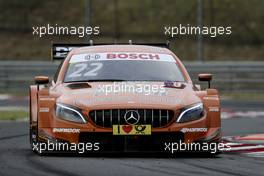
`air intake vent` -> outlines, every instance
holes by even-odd
[[[87,83],[70,83],[72,84],[68,84],[67,87],[69,87],[71,89],[78,89],[87,88],[91,88],[91,86]]]

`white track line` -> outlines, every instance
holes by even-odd
[[[221,114],[221,118],[223,119],[238,118],[244,117],[251,118],[264,117],[264,111],[240,111],[228,112],[222,111]]]

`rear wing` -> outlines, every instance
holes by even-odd
[[[132,43],[131,39],[129,42],[130,43],[99,43],[93,44],[92,40],[91,39],[89,43],[70,44],[52,44],[51,53],[51,59],[54,60],[61,60],[65,59],[68,54],[71,50],[75,48],[91,46],[106,45],[114,45],[112,44],[125,45],[129,44],[132,45],[143,45],[154,46],[158,47],[169,48],[169,41],[168,41],[165,43]]]

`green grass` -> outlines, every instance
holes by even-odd
[[[29,117],[29,115],[28,111],[18,110],[11,111],[7,111],[3,110],[5,111],[0,111],[0,120],[17,120],[24,119]]]
[[[228,99],[239,100],[254,101],[263,101],[264,99],[264,94],[260,93],[223,93],[222,92],[221,97],[224,97]]]
[[[29,96],[29,91],[28,90],[18,91],[20,92],[16,91],[11,91],[1,90],[0,88],[0,96],[3,95],[8,95],[19,98]]]

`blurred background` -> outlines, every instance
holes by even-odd
[[[214,74],[212,86],[218,89],[224,98],[251,100],[263,100],[264,84],[264,22],[264,0],[163,0],[159,1],[149,0],[135,0],[131,1],[117,0],[59,0],[55,1],[51,0],[29,0],[25,1],[17,0],[0,0],[0,74],[0,107],[7,105],[13,106],[20,101],[24,103],[27,96],[29,84],[33,84],[34,76],[39,75],[53,76],[58,64],[50,62],[50,48],[52,43],[70,43],[87,42],[89,38],[97,42],[126,42],[130,39],[135,42],[163,42],[170,41],[171,49],[185,64],[194,82],[198,83],[197,74],[203,72],[210,72]],[[76,35],[45,36],[41,37],[32,34],[32,26],[48,26],[46,24],[62,26],[100,26],[100,35],[87,38],[80,38]],[[164,26],[180,26],[178,24],[196,26],[232,26],[232,35],[223,35],[213,38],[206,36],[200,38],[196,35],[179,35],[173,38],[164,35]],[[207,84],[202,84],[204,89]]]
[[[77,1],[71,0],[59,0],[55,1],[49,0],[42,1],[36,0],[29,0],[25,1],[17,0],[0,0],[0,37],[1,41],[0,56],[1,60],[50,60],[50,48],[51,42],[78,42],[86,40],[75,36],[46,36],[41,38],[32,35],[32,26],[44,26],[48,24],[66,26],[81,26],[85,25],[100,26],[100,36],[91,38],[98,42],[113,42],[116,40],[119,42],[126,42],[130,39],[138,42],[163,41],[170,40],[172,49],[182,60],[193,61],[197,59],[197,36],[193,35],[184,36],[180,35],[172,39],[168,38],[164,35],[164,26],[178,26],[179,24],[197,26],[197,11],[201,1],[203,25],[208,26],[232,26],[232,35],[224,35],[214,38],[208,36],[204,36],[203,44],[204,51],[203,60],[208,61],[233,60],[246,60],[253,61],[262,60],[264,55],[264,35],[262,34],[264,27],[264,0],[163,0],[159,1],[147,0],[135,0],[131,1],[113,0],[81,0]]]

